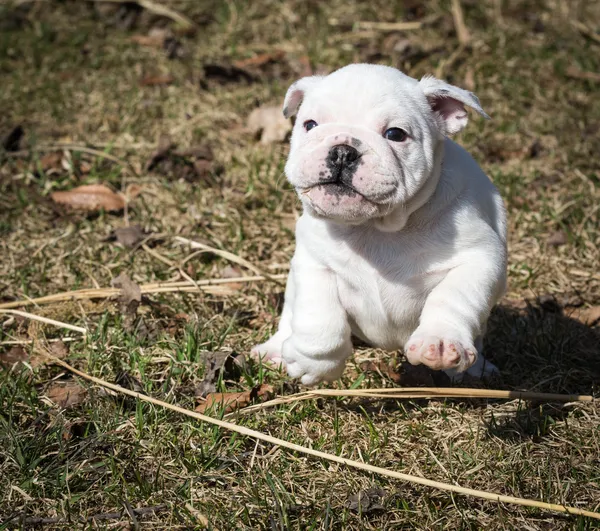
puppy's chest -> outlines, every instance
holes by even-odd
[[[347,249],[339,250],[328,258],[328,266],[335,272],[340,302],[351,319],[355,333],[374,344],[384,347],[395,347],[405,341],[416,325],[428,294],[441,280],[446,274],[442,271],[430,271],[422,258],[417,255],[404,253],[398,248],[387,248],[378,255],[363,256]]]

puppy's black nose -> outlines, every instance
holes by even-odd
[[[351,165],[354,162],[360,157],[359,153],[354,147],[347,145],[334,145],[329,151],[327,161],[332,164],[340,170]]]

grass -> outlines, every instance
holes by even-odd
[[[22,124],[28,153],[18,157],[0,154],[0,299],[8,300],[105,285],[123,271],[138,283],[181,279],[180,269],[195,279],[221,277],[229,264],[208,254],[197,255],[173,241],[176,234],[234,252],[262,268],[288,263],[294,248],[292,226],[300,205],[283,178],[286,145],[263,146],[244,130],[246,116],[259,104],[280,104],[288,85],[301,74],[305,55],[315,70],[329,71],[354,60],[394,64],[415,77],[436,71],[458,45],[448,2],[432,0],[415,7],[401,2],[287,2],[168,2],[198,24],[196,35],[175,35],[183,53],[170,60],[166,50],[134,44],[130,38],[158,27],[177,30],[169,21],[140,10],[91,2],[38,2],[0,7],[0,135]],[[81,527],[201,528],[222,529],[516,529],[593,529],[595,522],[453,496],[346,469],[286,452],[89,386],[84,402],[60,411],[46,397],[53,382],[71,378],[58,367],[0,367],[0,528],[27,528],[34,518],[53,519],[48,528]],[[569,77],[568,66],[592,72],[600,71],[599,45],[576,30],[569,21],[579,20],[598,32],[600,12],[593,3],[540,0],[533,2],[462,2],[473,45],[442,70],[447,80],[475,91],[492,121],[474,118],[460,138],[500,188],[509,209],[509,292],[490,320],[485,352],[502,372],[502,388],[597,395],[600,367],[599,329],[569,317],[573,305],[600,305],[599,152],[600,102],[594,82]],[[600,415],[596,404],[561,405],[475,400],[421,401],[322,399],[264,410],[237,422],[293,442],[384,467],[470,487],[599,510]],[[274,331],[281,305],[281,288],[267,282],[236,287],[227,295],[163,294],[144,298],[131,327],[114,301],[61,303],[32,309],[36,313],[90,329],[88,339],[71,341],[68,362],[114,383],[127,374],[150,395],[193,409],[195,388],[203,378],[205,350],[245,351]],[[60,211],[49,199],[50,192],[100,181],[121,191],[134,184],[142,189],[125,214],[79,214]],[[215,168],[210,180],[191,177],[176,163],[144,171],[160,134],[168,133],[180,149],[202,144],[213,148]],[[204,81],[202,64],[226,63],[281,49],[288,55],[263,69],[257,82],[247,83]],[[218,381],[220,390],[244,390],[263,382],[273,385],[277,394],[293,394],[299,387],[276,371],[250,364],[238,374]],[[33,359],[48,339],[69,335],[53,327],[3,318],[0,341],[34,340],[24,348]],[[361,370],[360,361],[394,356],[360,346],[338,386],[364,388],[394,385],[388,378]],[[34,148],[62,142],[94,146],[123,160],[137,171],[88,154],[61,151],[61,162],[44,168],[44,154]],[[429,18],[433,22],[419,31],[400,34],[351,32],[355,20],[396,21]],[[155,254],[120,246],[109,238],[114,228],[139,223],[152,237],[149,243]],[[372,487],[384,490],[383,509],[361,513],[348,508],[349,497]],[[169,74],[175,79],[169,86],[140,86],[141,78]],[[567,242],[557,248],[548,244],[549,235],[564,230]],[[92,516],[116,512],[120,517],[81,523]],[[157,508],[142,515],[132,509]],[[410,53],[397,43],[409,40]],[[0,358],[11,346],[1,345]]]

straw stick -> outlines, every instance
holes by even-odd
[[[442,388],[420,387],[403,387],[397,388],[364,389],[348,390],[325,389],[309,390],[296,394],[278,397],[274,399],[243,408],[229,415],[250,413],[259,410],[280,405],[322,397],[356,397],[394,399],[468,398],[503,399],[514,400],[535,400],[547,402],[594,402],[594,397],[587,395],[576,395],[507,390],[499,390],[468,388]]]
[[[0,314],[11,314],[16,315],[41,322],[70,330],[79,332],[83,334],[87,334],[87,329],[73,325],[55,320],[33,314],[26,312],[17,310],[5,309],[0,309]]]
[[[538,508],[556,512],[585,516],[596,519],[600,519],[600,513],[590,511],[578,508],[544,502],[537,500],[514,497],[485,491],[467,488],[410,475],[352,460],[296,444],[241,426],[225,421],[214,418],[164,402],[155,398],[115,385],[76,369],[58,358],[50,357],[52,361],[73,373],[89,381],[106,388],[138,399],[204,422],[291,450],[369,472],[437,489],[475,497],[501,503],[506,503]]]
[[[87,288],[30,299],[26,299],[4,303],[0,304],[0,309],[7,309],[30,305],[34,304],[39,305],[75,300],[98,299],[110,298],[119,295],[121,289],[115,288]],[[165,282],[142,284],[140,288],[142,294],[146,294],[172,292],[197,292],[197,287],[189,281],[178,281],[174,282]],[[267,280],[267,277],[260,275],[255,276],[197,280],[195,284],[205,291],[209,291],[211,286],[225,284],[254,282]],[[269,275],[269,280],[282,280],[286,278],[287,274],[280,274],[276,275]]]

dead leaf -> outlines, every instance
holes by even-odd
[[[180,58],[184,56],[185,52],[180,41],[176,38],[171,30],[166,28],[152,28],[147,35],[135,35],[131,37],[131,41],[142,46],[164,49],[169,59]]]
[[[141,186],[137,184],[129,184],[126,189],[125,194],[125,195],[128,199],[129,200],[135,199],[137,197],[141,194],[143,190]]]
[[[286,55],[285,51],[281,50],[277,50],[273,52],[259,54],[249,58],[242,60],[234,61],[233,65],[238,68],[261,67],[269,63],[276,62],[282,60]]]
[[[147,237],[144,231],[140,225],[134,225],[127,227],[122,227],[114,229],[113,233],[118,243],[128,248],[133,248]]]
[[[222,269],[221,274],[221,278],[238,278],[243,276],[243,272],[239,267],[228,265]],[[233,292],[238,291],[244,287],[244,283],[240,282],[232,283],[226,285]]]
[[[202,354],[204,358],[204,378],[196,388],[194,393],[198,397],[204,397],[216,391],[216,384],[220,378],[236,376],[239,374],[241,368],[245,367],[245,356],[236,353],[224,351],[216,351],[214,352],[206,352]]]
[[[418,386],[432,387],[436,386],[434,375],[435,371],[424,365],[419,365],[415,366],[407,362],[403,362],[401,365],[401,382],[403,387],[420,387]]]
[[[170,136],[166,134],[161,134],[159,137],[156,150],[154,151],[146,165],[146,171],[152,170],[158,163],[166,158],[171,150],[175,147],[175,145]]]
[[[379,510],[384,510],[385,508],[382,503],[386,493],[383,489],[375,488],[360,490],[358,493],[350,495],[347,499],[346,506],[349,510],[363,514],[367,514]]]
[[[232,65],[212,63],[204,65],[204,80],[214,81],[220,84],[245,82],[246,83],[251,83],[255,81],[256,77],[246,70]]]
[[[253,110],[248,119],[248,128],[252,133],[257,134],[262,133],[259,141],[263,144],[279,143],[285,141],[292,128],[291,120],[284,118],[280,106],[263,106]]]
[[[21,141],[24,135],[24,130],[22,126],[18,125],[11,130],[3,139],[1,144],[3,148],[7,151],[19,151]]]
[[[160,76],[150,76],[142,78],[139,82],[140,86],[162,86],[171,84],[174,80],[174,77],[169,75],[164,75]]]
[[[83,402],[87,394],[87,390],[79,385],[75,380],[69,380],[65,381],[56,381],[51,384],[46,391],[46,396],[53,402],[60,407],[65,409],[77,406]]]
[[[138,284],[132,281],[126,273],[121,273],[118,277],[114,278],[111,283],[114,287],[119,288],[121,292],[118,299],[121,304],[121,309],[124,319],[123,326],[127,331],[131,331],[137,314],[137,310],[142,300],[141,290]]]
[[[548,237],[546,241],[547,245],[551,246],[556,247],[564,245],[568,243],[568,236],[565,231],[561,230],[555,232]]]
[[[6,352],[0,353],[0,365],[8,368],[12,366],[13,364],[28,361],[29,357],[27,353],[23,347],[18,345],[12,347],[8,350]]]
[[[145,393],[145,390],[141,382],[136,378],[126,371],[122,371],[117,374],[115,379],[115,383],[120,386],[138,393]]]
[[[208,409],[217,406],[222,407],[224,413],[228,413],[240,408],[247,406],[259,398],[266,397],[273,394],[273,389],[271,385],[263,384],[254,388],[249,391],[225,393],[212,393],[207,396],[205,401],[196,407],[196,412],[203,413]]]
[[[576,319],[589,326],[591,326],[600,321],[600,306],[593,306],[586,308],[579,308],[570,313],[569,316]]]
[[[402,382],[402,377],[401,373],[397,371],[395,366],[392,366],[392,363],[387,363],[382,360],[378,361],[366,361],[360,364],[360,367],[363,372],[376,372],[383,375],[389,377],[393,381],[398,384]]]
[[[104,185],[98,184],[92,185],[85,185],[77,187],[69,191],[52,192],[51,197],[54,202],[76,210],[81,210],[91,212],[103,209],[109,212],[121,211],[125,206],[125,200],[123,196],[114,192]]]
[[[159,48],[163,48],[167,39],[169,37],[169,33],[165,30],[157,29],[155,28],[148,33],[148,35],[135,35],[130,38],[130,41],[143,46]]]
[[[58,359],[62,359],[67,357],[69,353],[69,348],[61,339],[50,344],[49,350],[52,355]]]
[[[62,162],[63,154],[60,152],[52,152],[47,154],[40,158],[40,166],[44,172],[48,172],[52,170],[58,170],[62,169]]]

